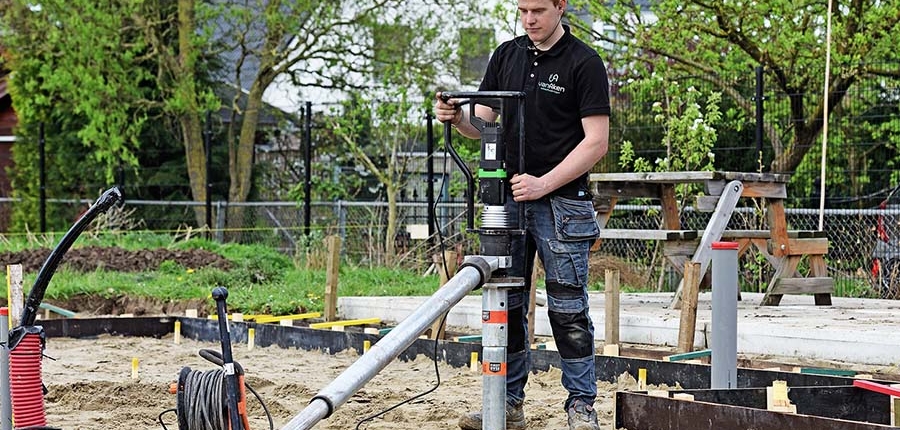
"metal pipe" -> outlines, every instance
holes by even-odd
[[[12,410],[10,390],[9,357],[9,350],[7,346],[9,331],[9,311],[7,307],[2,307],[0,310],[0,430],[12,430]]]
[[[355,362],[311,400],[310,404],[290,421],[282,430],[301,430],[310,429],[321,420],[328,417],[337,408],[412,344],[434,322],[471,291],[483,284],[498,267],[498,259],[489,257],[474,257],[482,260],[481,265],[489,267],[489,273],[484,273],[478,264],[467,264],[454,276],[405,319],[380,340]]]
[[[712,351],[711,364],[711,389],[732,389],[737,387],[737,307],[738,285],[738,242],[716,242],[711,245],[712,251],[712,332],[711,347]]]

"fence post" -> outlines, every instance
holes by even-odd
[[[340,263],[340,255],[341,241],[340,237],[332,235],[327,238],[327,248],[326,286],[324,302],[324,315],[325,321],[335,321],[337,317],[336,309],[337,307],[338,278]]]
[[[224,237],[225,221],[227,209],[227,204],[222,201],[217,201],[216,204],[216,234],[215,232],[216,241],[220,243],[224,243]]]

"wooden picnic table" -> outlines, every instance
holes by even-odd
[[[784,202],[789,175],[780,174],[714,171],[686,171],[678,172],[612,173],[591,174],[590,178],[595,196],[595,208],[601,228],[600,240],[626,238],[664,241],[664,252],[667,260],[682,276],[685,261],[700,263],[701,278],[710,265],[712,243],[721,240],[738,242],[740,255],[752,248],[757,249],[775,269],[761,305],[778,305],[783,294],[814,294],[816,305],[830,305],[834,286],[833,279],[828,276],[824,258],[828,248],[828,239],[820,232],[789,231],[785,215]],[[656,198],[661,204],[662,223],[659,229],[605,229],[617,202],[633,198]],[[713,214],[705,230],[691,230],[683,228],[680,218],[680,209],[676,197],[676,186],[682,184],[703,184],[704,195],[697,198],[696,204],[699,210],[711,210]],[[728,222],[739,198],[759,198],[764,200],[768,230],[727,230]],[[671,307],[679,307],[682,285],[678,286]],[[808,274],[801,274],[799,267],[804,257],[808,262]]]

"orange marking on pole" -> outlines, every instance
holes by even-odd
[[[482,319],[483,323],[488,324],[504,324],[508,323],[508,311],[482,311]]]
[[[484,375],[497,376],[505,376],[507,373],[507,362],[488,362],[484,361],[482,365],[482,371]]]

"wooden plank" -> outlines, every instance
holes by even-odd
[[[283,320],[300,320],[304,319],[317,318],[321,317],[321,312],[309,312],[311,313],[294,314],[290,315],[272,316],[259,316],[255,318],[255,322],[260,323],[264,323],[279,322]]]
[[[665,184],[661,186],[660,194],[660,198],[662,210],[663,225],[664,229],[673,230],[681,229],[680,213],[677,198],[675,192],[675,186],[672,184]]]
[[[801,368],[799,373],[807,374],[824,375],[835,376],[852,377],[857,375],[857,372],[853,370],[843,369],[837,369],[815,368]]]
[[[702,350],[689,352],[670,355],[663,357],[665,361],[675,362],[676,361],[690,360],[705,357],[711,357],[712,353],[711,349],[706,349]]]
[[[787,198],[786,187],[785,183],[767,182],[741,181],[744,185],[744,189],[742,193],[742,197],[753,198],[775,198],[782,199]],[[710,181],[706,182],[706,193],[712,196],[716,196],[720,195],[727,184],[727,180],[718,180],[716,181]]]
[[[796,239],[790,238],[785,241],[788,249],[781,254],[784,256],[822,255],[827,254],[829,243],[828,238],[802,239]],[[779,244],[773,239],[769,239],[767,246],[767,251],[776,256]]]
[[[23,266],[20,264],[7,265],[7,301],[9,309],[9,327],[12,328],[20,325],[22,315],[24,311],[24,293],[23,284],[24,280],[23,271]]]
[[[610,270],[608,268],[605,272],[605,334],[604,341],[605,345],[615,345],[619,344],[620,295],[620,274],[618,270]]]
[[[695,197],[695,201],[694,206],[699,212],[710,212],[714,211],[716,206],[718,202],[719,196],[717,195],[715,196],[699,196]]]
[[[601,229],[598,237],[602,239],[622,239],[645,240],[658,240],[665,241],[690,239],[696,239],[697,235],[697,230],[641,229]]]
[[[626,198],[634,198],[647,197],[658,198],[660,193],[659,184],[620,182],[599,182],[594,186],[596,197]]]
[[[366,319],[347,320],[333,321],[329,321],[318,323],[314,323],[309,325],[309,327],[315,329],[319,329],[337,327],[343,327],[359,325],[378,324],[382,323],[380,318],[368,318]]]
[[[779,199],[766,199],[767,205],[766,214],[771,236],[774,246],[770,252],[773,256],[780,257],[791,254],[790,245],[788,239],[786,218],[783,200]]]
[[[341,237],[332,235],[327,238],[327,250],[328,254],[326,268],[326,284],[324,298],[324,317],[325,321],[333,321],[337,319],[338,280],[340,261]]]
[[[602,183],[607,182],[614,182],[629,183],[633,182],[656,183],[667,183],[671,184],[680,183],[689,183],[693,182],[697,183],[722,178],[725,176],[720,172],[708,171],[676,171],[674,172],[640,172],[618,173],[592,173],[589,177],[590,181]]]
[[[761,306],[776,306],[779,304],[782,297],[782,293],[776,293],[773,291],[775,285],[779,279],[791,277],[796,271],[800,261],[800,256],[790,256],[781,258],[780,262],[775,266],[776,270],[771,279],[765,295],[761,302]]]
[[[804,278],[781,278],[775,279],[775,284],[772,289],[771,294],[830,294],[834,292],[834,279],[829,277],[808,277]]]
[[[611,218],[612,212],[617,202],[617,197],[602,198],[601,196],[599,206],[597,202],[598,199],[594,199],[594,206],[597,214],[596,219],[600,228],[601,233],[605,230],[609,220]],[[598,251],[602,243],[602,238],[598,237],[591,246],[591,251]],[[531,323],[529,327],[534,326]],[[601,200],[606,200],[605,202]]]
[[[684,289],[680,319],[677,352],[682,353],[687,353],[693,350],[696,325],[697,305],[699,293],[700,277],[700,264],[692,261],[687,261],[684,265],[684,271],[683,275]]]

